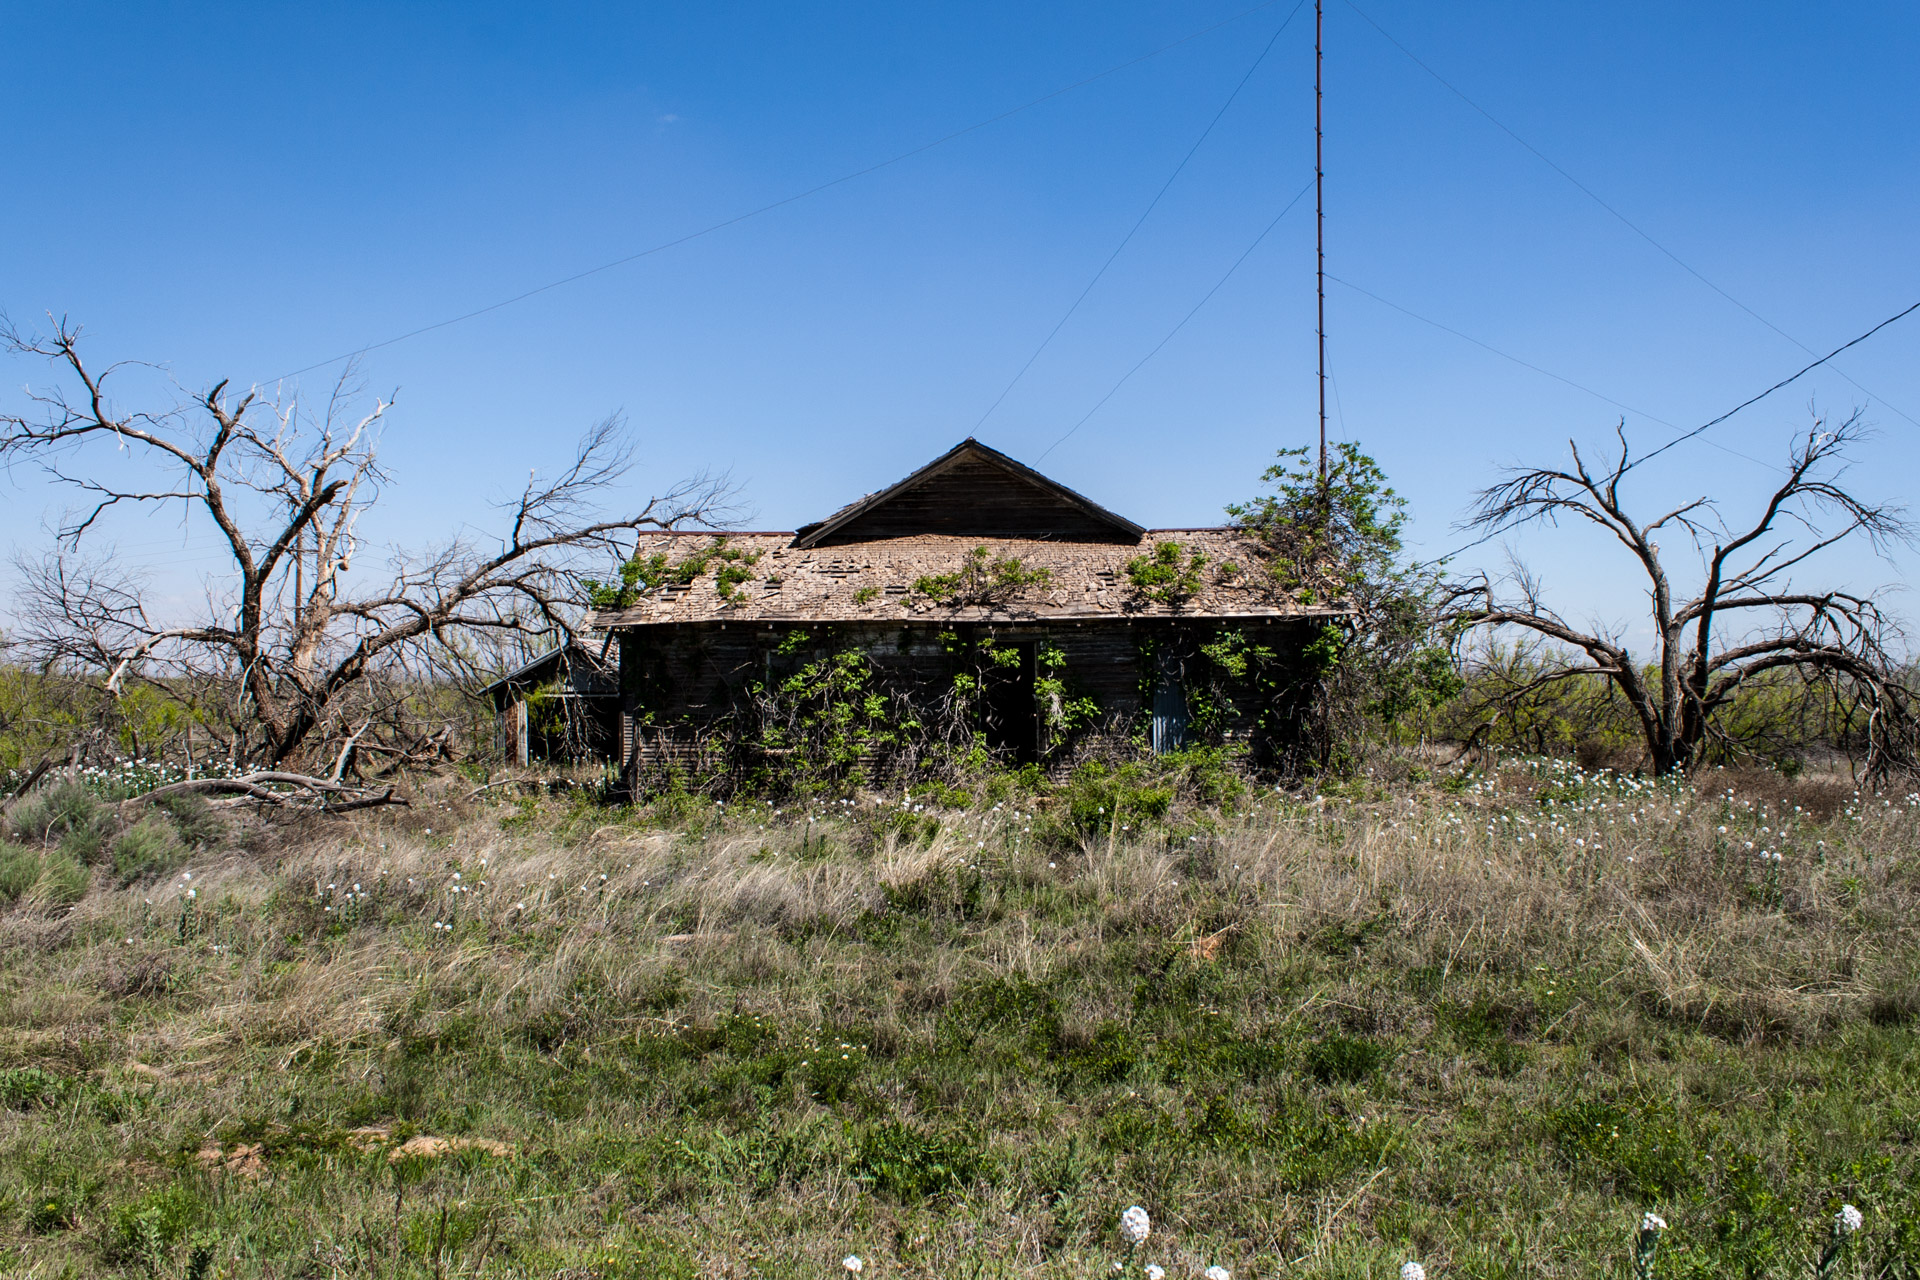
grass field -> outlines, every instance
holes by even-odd
[[[870,1276],[1100,1275],[1128,1257],[1115,1226],[1129,1204],[1149,1210],[1155,1233],[1131,1260],[1184,1276],[1394,1276],[1408,1258],[1440,1277],[1627,1275],[1642,1212],[1668,1220],[1659,1276],[1803,1276],[1843,1201],[1866,1214],[1836,1274],[1915,1276],[1920,1244],[1920,796],[1854,796],[1847,783],[1709,774],[1692,790],[1540,764],[1460,780],[1288,795],[1114,774],[1031,795],[1005,782],[966,806],[877,797],[777,807],[684,800],[625,811],[565,798],[463,799],[471,784],[433,783],[411,809],[294,826],[227,828],[185,807],[129,837],[78,801],[31,809],[0,873],[0,1273],[28,1276],[833,1276],[856,1253]]]

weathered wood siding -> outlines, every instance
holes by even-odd
[[[1098,704],[1107,737],[1138,734],[1161,666],[1170,659],[1173,671],[1201,671],[1198,648],[1231,629],[1293,661],[1315,624],[1306,620],[1188,621],[1161,619],[1003,624],[850,623],[809,626],[761,623],[633,626],[621,630],[621,753],[633,773],[672,764],[691,769],[721,767],[720,738],[750,722],[752,691],[815,658],[856,646],[867,656],[882,686],[930,702],[951,688],[957,666],[942,633],[1006,644],[1032,643],[1057,649],[1065,656],[1059,671],[1070,698],[1090,697]],[[1226,736],[1252,742],[1257,758],[1270,754],[1272,744],[1254,741],[1253,708],[1242,707]],[[777,652],[796,632],[806,632],[813,642],[785,657]],[[1078,751],[1065,752],[1055,763],[1081,755],[1103,735],[1096,730]]]

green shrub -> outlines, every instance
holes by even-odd
[[[1318,1040],[1308,1047],[1305,1061],[1309,1071],[1322,1082],[1340,1081],[1354,1083],[1370,1077],[1382,1068],[1394,1055],[1391,1047],[1374,1040],[1335,1033]]]
[[[65,783],[42,792],[19,805],[11,820],[16,836],[29,843],[43,845],[56,844],[69,855],[83,863],[99,859],[114,825],[113,811],[78,783]]]
[[[145,876],[169,872],[185,860],[187,851],[169,820],[158,814],[150,814],[117,836],[111,847],[113,869],[123,885]]]
[[[11,903],[30,890],[40,877],[40,856],[38,851],[0,840],[0,902]]]
[[[983,1150],[970,1136],[953,1131],[920,1129],[900,1122],[887,1122],[864,1130],[856,1141],[855,1173],[880,1192],[906,1204],[967,1188],[981,1177],[985,1161]]]
[[[1198,551],[1190,553],[1183,563],[1183,545],[1176,541],[1156,542],[1150,556],[1135,557],[1127,561],[1125,570],[1133,587],[1147,598],[1163,604],[1176,607],[1203,588],[1202,570],[1206,563],[1206,556]]]
[[[83,1088],[80,1082],[36,1067],[0,1069],[0,1108],[19,1111],[57,1107]]]
[[[198,1197],[185,1183],[175,1182],[117,1208],[110,1215],[105,1255],[110,1261],[142,1264],[150,1272],[157,1272],[175,1244],[181,1240],[203,1208]]]
[[[0,903],[12,903],[36,891],[51,905],[69,905],[85,895],[89,879],[87,868],[64,848],[38,850],[0,841]]]
[[[170,818],[183,844],[192,849],[209,848],[219,844],[224,834],[223,824],[215,811],[203,797],[189,794],[180,794],[156,800],[152,803]]]
[[[1163,820],[1169,815],[1176,797],[1175,786],[1140,763],[1129,763],[1116,769],[1096,760],[1081,764],[1060,791],[1065,810],[1051,809],[1041,827],[1042,842],[1068,846]]]

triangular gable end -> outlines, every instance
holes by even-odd
[[[978,537],[1043,538],[1067,542],[1136,543],[1145,530],[992,448],[970,438],[901,481],[797,532],[793,545],[800,548],[932,534]]]

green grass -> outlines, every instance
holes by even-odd
[[[70,909],[26,893],[0,924],[0,1272],[29,1275],[829,1276],[853,1252],[877,1275],[1095,1275],[1124,1257],[1115,1224],[1130,1203],[1151,1211],[1155,1233],[1136,1259],[1185,1277],[1220,1263],[1237,1276],[1391,1277],[1412,1256],[1438,1277],[1627,1275],[1642,1212],[1661,1213],[1660,1276],[1804,1275],[1842,1201],[1868,1215],[1840,1275],[1920,1263],[1920,821],[1914,801],[1760,777],[1689,791],[1541,767],[1442,788],[1348,787],[1343,796],[1230,795],[1223,809],[1176,779],[1082,779],[1045,796],[1003,787],[965,812],[902,800],[605,811],[582,802],[421,802],[412,812],[246,833],[124,890],[104,876]]]

